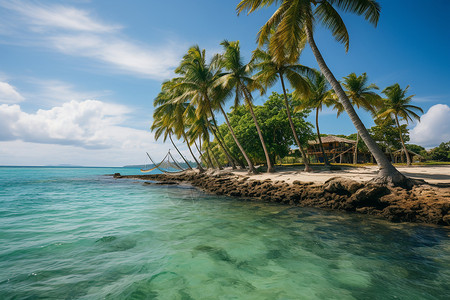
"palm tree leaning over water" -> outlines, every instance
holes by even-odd
[[[407,91],[409,87],[408,85],[403,91],[398,83],[397,83],[384,89],[383,92],[387,97],[384,102],[383,108],[381,110],[378,115],[378,117],[384,119],[394,117],[399,133],[400,138],[403,148],[403,152],[405,153],[407,160],[407,165],[410,166],[411,164],[411,160],[403,139],[401,129],[399,122],[399,117],[406,121],[408,123],[409,120],[412,121],[415,119],[420,121],[420,117],[415,111],[423,113],[423,111],[420,107],[408,104],[412,101],[411,100],[414,95],[406,96]]]
[[[308,89],[306,93],[298,90],[294,91],[294,97],[300,99],[301,103],[295,110],[302,110],[308,108],[315,109],[316,113],[315,120],[316,124],[317,136],[319,142],[319,146],[321,151],[324,158],[324,162],[325,166],[330,167],[330,163],[329,162],[323,146],[319,128],[318,116],[324,105],[329,106],[335,105],[337,103],[333,97],[333,93],[328,82],[323,74],[316,70],[315,70],[314,74],[306,77],[306,81],[308,85]]]
[[[364,16],[366,20],[375,25],[379,22],[380,6],[378,2],[374,0],[285,0],[242,0],[237,7],[238,14],[244,11],[251,13],[261,8],[270,6],[274,4],[280,4],[276,11],[258,33],[258,40],[260,47],[268,41],[270,51],[277,57],[282,59],[286,55],[286,51],[291,52],[296,50],[302,39],[306,38],[316,59],[321,71],[328,80],[361,137],[376,160],[380,170],[374,182],[401,185],[406,183],[407,178],[396,169],[371,137],[368,131],[359,118],[351,103],[340,84],[326,64],[315,42],[313,29],[320,24],[331,31],[336,40],[344,44],[347,51],[349,46],[349,36],[345,25],[336,8],[346,12]],[[273,29],[275,34],[270,34]]]
[[[171,136],[171,132],[175,133],[178,137],[182,137],[187,145],[190,152],[197,165],[200,172],[204,171],[201,165],[198,161],[193,153],[186,135],[186,125],[184,121],[183,115],[189,104],[185,102],[175,102],[172,100],[178,96],[177,91],[174,87],[175,82],[174,80],[163,83],[162,90],[154,100],[154,105],[156,108],[153,115],[154,117],[154,121],[151,129],[152,131],[156,129],[155,138],[156,140],[160,135],[159,130],[166,130],[163,128],[170,128],[168,135],[176,149],[188,165],[189,165],[173,142]],[[165,135],[164,140],[167,139]]]
[[[225,73],[221,74],[219,81],[223,88],[233,90],[235,91],[235,101],[234,106],[237,107],[241,98],[245,98],[246,105],[249,110],[254,122],[265,154],[267,165],[267,172],[273,172],[275,171],[272,163],[259,125],[253,110],[253,98],[250,90],[257,84],[251,76],[252,64],[245,64],[242,60],[240,50],[239,41],[229,42],[225,40],[221,44],[224,48],[224,52],[221,56],[220,64],[225,69]]]
[[[159,139],[162,134],[164,143],[168,137],[176,150],[180,155],[187,165],[189,169],[193,169],[192,168],[173,141],[172,136],[174,133],[174,127],[173,120],[170,116],[174,110],[174,106],[170,103],[166,93],[160,92],[154,101],[154,106],[157,108],[154,110],[153,117],[154,120],[151,126],[151,131],[155,131],[155,140]]]
[[[214,62],[210,64],[206,64],[205,50],[201,50],[197,45],[189,49],[187,54],[184,56],[180,65],[175,72],[181,76],[177,78],[177,88],[181,89],[184,93],[175,101],[183,101],[190,100],[192,104],[196,106],[196,115],[204,114],[209,111],[213,116],[213,110],[219,109],[222,113],[224,117],[229,130],[236,144],[247,162],[249,169],[249,173],[257,173],[252,162],[239,142],[224,110],[222,104],[226,99],[228,92],[218,85],[217,81],[220,74]],[[214,98],[214,103],[217,107],[212,107],[212,103],[211,98]]]
[[[203,139],[206,151],[207,160],[212,164],[209,153],[209,149],[210,145],[209,144],[210,134],[209,132],[212,125],[208,119],[207,114],[203,114],[199,116],[195,115],[194,108],[190,107],[193,109],[188,110],[185,114],[185,118],[189,120],[190,128],[187,134],[192,141],[194,141],[197,139]],[[221,171],[222,168],[219,164],[218,167]],[[197,149],[200,153],[201,149]]]
[[[342,84],[346,91],[347,95],[351,102],[353,106],[356,106],[358,108],[362,108],[370,112],[374,118],[377,113],[377,110],[381,108],[382,104],[382,97],[372,90],[380,89],[374,84],[367,84],[368,79],[367,74],[363,73],[362,75],[358,76],[354,73],[352,73],[347,76],[343,78]],[[357,155],[359,139],[359,132],[357,132],[357,138],[354,151],[353,164],[357,164]],[[337,114],[338,116],[345,110],[342,104],[338,102],[334,109],[338,110]]]
[[[155,140],[158,140],[163,134],[163,141],[165,142],[168,136],[174,147],[180,155],[187,165],[189,169],[193,169],[177,147],[176,146],[172,138],[173,133],[173,129],[169,126],[165,125],[164,119],[154,119],[154,121],[151,127],[151,131],[155,131]]]
[[[305,152],[300,142],[291,116],[290,107],[284,81],[284,77],[285,75],[290,84],[300,90],[306,90],[307,84],[301,73],[308,73],[312,70],[298,63],[300,52],[295,52],[298,54],[289,57],[285,57],[282,61],[276,61],[269,51],[258,48],[259,49],[254,50],[252,60],[255,64],[255,68],[260,71],[255,76],[255,80],[260,83],[266,88],[271,87],[276,83],[279,77],[282,86],[286,110],[290,126],[296,143],[302,155],[305,166],[305,172],[311,172],[312,170]]]

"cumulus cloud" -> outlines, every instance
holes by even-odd
[[[139,147],[140,141],[149,141],[152,137],[150,133],[146,131],[120,126],[130,111],[125,106],[106,103],[96,100],[74,101],[46,110],[41,109],[34,113],[25,113],[19,105],[0,105],[0,124],[2,128],[0,140],[21,140],[27,142],[78,146],[87,149],[104,149],[116,147]]]
[[[158,47],[143,44],[126,38],[121,31],[121,26],[107,24],[96,19],[89,12],[69,6],[55,5],[45,5],[40,3],[19,1],[15,2],[0,1],[0,5],[9,13],[7,21],[0,21],[0,29],[7,27],[19,32],[20,34],[9,35],[12,40],[17,39],[17,36],[21,37],[29,35],[29,42],[31,46],[49,47],[64,54],[90,58],[122,72],[130,73],[138,76],[161,80],[169,77],[181,57],[180,47],[175,47],[175,43],[160,41]],[[0,34],[5,31],[1,29]]]
[[[132,128],[122,125],[126,122],[127,114],[132,112],[122,105],[112,104],[96,100],[75,101],[75,100],[47,110],[40,109],[33,113],[24,112],[18,104],[0,104],[0,165],[29,165],[70,164],[92,166],[120,166],[128,164],[139,164],[150,163],[144,152],[149,152],[154,159],[159,160],[163,158],[171,145],[156,142],[149,131]],[[180,142],[175,141],[186,158],[192,159],[186,147]],[[174,155],[180,159],[174,150]]]
[[[442,142],[446,142],[450,140],[450,106],[443,104],[438,104],[433,106],[422,116],[420,121],[410,132],[410,142],[414,144],[418,144],[427,147],[434,147],[438,145]]]
[[[24,100],[24,97],[11,85],[5,82],[0,82],[0,103],[7,103],[11,104],[12,103],[16,103],[20,102]]]

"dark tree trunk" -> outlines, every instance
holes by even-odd
[[[410,156],[403,139],[400,125],[398,120],[398,116],[396,115],[395,114],[395,119],[396,123],[399,133],[400,138],[403,148],[403,150],[405,154],[407,162],[407,166],[410,166],[411,164],[411,160]]]
[[[315,117],[316,125],[317,134],[318,136],[319,146],[323,155],[324,159],[324,165],[328,167],[330,166],[330,164],[329,162],[323,146],[322,140],[320,134],[319,126],[318,121],[319,107],[317,107],[316,110],[316,119]]]
[[[357,137],[354,151],[353,160],[353,164],[357,164],[358,162],[358,149],[359,137],[359,133],[357,133]]]
[[[286,109],[287,114],[290,126],[296,143],[299,148],[299,150],[302,154],[303,160],[305,167],[304,171],[309,172],[313,171],[312,170],[310,166],[309,161],[296,133],[295,127],[293,123],[290,111],[290,108],[288,100],[284,82],[283,75],[280,73],[279,75],[282,86],[284,97]]]

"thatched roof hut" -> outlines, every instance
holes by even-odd
[[[344,138],[331,135],[322,137],[321,136],[322,144],[336,143],[339,143],[356,144],[356,142],[357,141]],[[319,144],[319,140],[317,138],[316,140],[308,141],[309,146],[310,145],[314,145]]]

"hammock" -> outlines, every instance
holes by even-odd
[[[153,163],[155,166],[153,168],[147,169],[143,170],[145,169],[140,169],[141,172],[146,173],[150,172],[158,168],[164,161],[168,155],[167,153],[166,155],[163,159],[159,164],[155,164]],[[154,161],[150,158],[150,157],[148,153],[147,154],[152,162]]]
[[[155,163],[148,153],[146,153],[152,163],[153,163],[154,167],[146,170],[141,169],[141,172],[147,173],[157,169],[164,173],[171,173],[171,174],[183,172],[187,170],[187,168],[183,168],[176,160],[172,155],[169,150],[165,157],[164,157],[160,163]],[[172,170],[174,169],[175,171]]]

